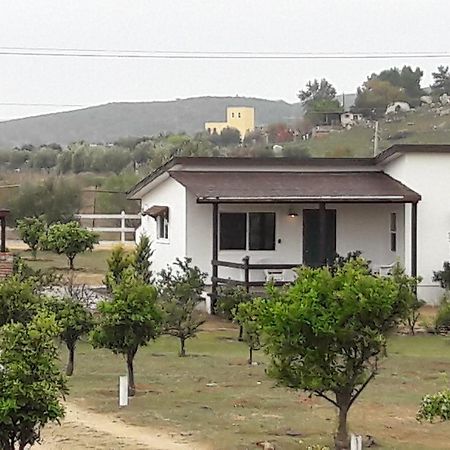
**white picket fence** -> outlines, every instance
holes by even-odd
[[[126,219],[134,219],[136,220],[141,218],[141,214],[128,214],[123,211],[119,214],[78,214],[74,216],[81,221],[87,220],[91,220],[95,223],[96,220],[109,220],[114,221],[112,226],[86,226],[84,227],[92,231],[106,233],[120,233],[120,242],[125,243],[126,241],[126,233],[133,233],[133,241],[134,241],[136,229],[133,227],[126,227]],[[120,220],[120,227],[115,226],[118,220]]]

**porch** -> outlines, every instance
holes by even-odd
[[[421,196],[381,171],[310,172],[202,172],[178,173],[173,176],[195,196],[197,207],[193,207],[198,224],[205,213],[209,210],[212,249],[210,263],[211,296],[214,304],[220,284],[230,283],[243,286],[248,290],[261,287],[271,278],[278,284],[290,282],[295,278],[294,268],[302,265],[319,266],[331,263],[337,253],[343,257],[349,252],[360,250],[364,258],[370,261],[374,270],[379,271],[397,261],[403,264],[411,275],[417,275],[417,206]],[[196,230],[191,233],[187,235],[194,237]]]

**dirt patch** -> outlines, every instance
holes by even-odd
[[[135,426],[126,424],[118,418],[112,415],[100,414],[85,410],[74,404],[66,404],[66,416],[62,422],[61,426],[52,425],[45,429],[43,435],[43,442],[39,449],[44,450],[71,450],[94,449],[109,449],[114,450],[118,449],[137,450],[143,449],[154,450],[211,450],[208,446],[188,440],[185,435],[190,433],[168,433],[163,430]]]

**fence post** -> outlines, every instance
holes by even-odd
[[[244,278],[245,284],[245,289],[248,294],[250,290],[249,282],[250,280],[249,267],[249,256],[245,256],[243,259]]]
[[[125,226],[125,211],[122,211],[121,214],[121,242],[124,243],[125,243],[125,230],[124,232]]]

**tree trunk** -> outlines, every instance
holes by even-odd
[[[69,353],[68,357],[68,361],[66,369],[66,375],[68,376],[72,376],[74,368],[74,360],[75,348],[75,344],[67,344],[68,351]]]
[[[249,355],[248,364],[251,365],[252,365],[253,361],[253,349],[250,345],[249,350]]]
[[[185,345],[185,338],[180,338],[180,350],[179,355],[180,357],[184,357],[186,356]]]
[[[337,434],[335,438],[335,450],[349,450],[349,439],[347,425],[347,419],[349,407],[348,406],[348,402],[341,404],[338,399],[339,406],[338,427]]]
[[[70,270],[74,270],[74,262],[75,256],[70,256],[68,257],[69,261],[69,268]]]
[[[136,353],[135,351],[133,352],[128,352],[127,357],[128,380],[128,394],[131,398],[132,397],[134,396],[136,391],[134,377],[134,372],[133,361]]]
[[[238,339],[239,341],[243,341],[243,327],[241,324],[239,327],[239,335]]]

